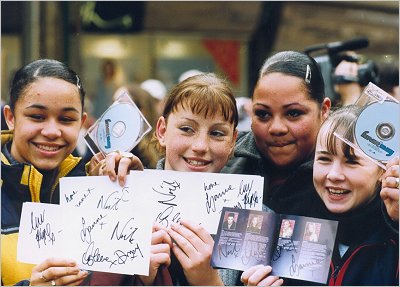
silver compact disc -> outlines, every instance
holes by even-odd
[[[398,153],[400,139],[399,128],[400,130],[399,111],[400,104],[392,101],[384,101],[383,103],[375,102],[366,106],[360,113],[356,121],[354,132],[355,139],[357,144],[362,151],[372,159],[380,161],[388,161]]]
[[[96,138],[99,149],[106,154],[116,150],[123,151],[129,151],[134,147],[139,135],[141,128],[141,117],[138,110],[132,105],[128,103],[119,103],[112,106],[105,111],[99,120]]]

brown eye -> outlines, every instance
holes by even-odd
[[[254,114],[259,118],[265,120],[263,119],[267,119],[270,115],[267,111],[263,110],[255,110]]]
[[[288,111],[287,115],[290,117],[296,118],[304,114],[304,112],[299,110],[290,110],[292,111]]]

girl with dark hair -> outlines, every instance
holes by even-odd
[[[291,51],[284,51],[276,54],[266,60],[260,71],[259,78],[253,93],[252,102],[253,111],[252,118],[252,131],[239,134],[236,145],[234,155],[222,172],[260,175],[264,177],[264,204],[269,208],[279,213],[299,214],[302,209],[302,203],[313,190],[312,181],[312,161],[314,154],[316,136],[321,124],[328,114],[330,109],[330,99],[324,96],[324,84],[322,76],[317,64],[312,58],[302,53]]]
[[[1,277],[2,285],[79,285],[89,273],[78,269],[76,262],[66,259],[55,258],[49,259],[35,266],[18,262],[16,258],[19,224],[23,202],[30,202],[59,203],[59,179],[64,176],[86,176],[84,163],[78,158],[72,156],[71,152],[75,149],[81,127],[87,118],[83,110],[85,91],[78,75],[64,64],[55,60],[43,59],[27,64],[15,73],[10,92],[10,105],[4,106],[4,116],[9,129],[1,133],[1,178],[2,182],[1,213]]]

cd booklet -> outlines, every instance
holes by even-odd
[[[214,268],[227,268],[237,270],[246,270],[252,266],[260,264],[272,266],[272,271],[271,275],[326,284],[337,231],[338,222],[316,218],[282,214],[252,210],[223,207],[212,253],[211,264]]]
[[[95,155],[100,152],[105,156],[109,153],[117,150],[123,152],[130,152],[152,128],[151,126],[128,94],[124,91],[113,103],[88,130],[84,138],[86,143],[93,154]]]
[[[399,154],[400,132],[400,123],[399,119],[400,113],[400,105],[399,101],[372,83],[369,83],[360,96],[354,104],[358,109],[355,121],[349,125],[346,121],[339,122],[338,126],[334,133],[339,138],[384,169],[387,162],[391,159]]]

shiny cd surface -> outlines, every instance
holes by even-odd
[[[388,161],[398,153],[400,139],[399,128],[400,130],[399,113],[399,104],[392,101],[385,101],[382,103],[376,102],[366,106],[361,112],[357,118],[354,130],[354,134],[357,144],[362,151],[372,159],[380,161]]]
[[[99,121],[96,138],[99,149],[106,154],[116,150],[123,151],[130,151],[135,145],[141,129],[141,118],[137,109],[132,105],[128,103],[120,103],[110,107],[101,117]]]

